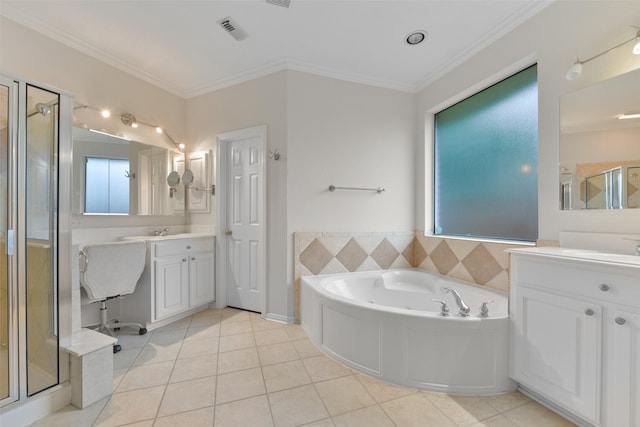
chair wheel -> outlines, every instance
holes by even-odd
[[[114,344],[113,347],[113,352],[114,354],[120,352],[122,348],[121,345],[117,344]]]
[[[145,328],[140,328],[139,331],[139,335],[145,335],[147,333],[147,329]]]

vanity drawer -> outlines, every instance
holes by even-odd
[[[152,243],[152,253],[154,257],[161,257],[175,255],[181,255],[190,253],[214,251],[213,238],[191,238],[189,239],[176,239]]]
[[[518,284],[544,288],[552,291],[575,294],[600,301],[628,305],[637,304],[640,299],[640,269],[614,267],[606,264],[589,262],[564,260],[561,262],[550,259],[543,259],[512,254],[512,260],[515,280]]]

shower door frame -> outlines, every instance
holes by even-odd
[[[9,106],[7,162],[8,184],[7,229],[13,230],[13,255],[7,255],[9,299],[9,330],[8,339],[11,347],[9,351],[9,397],[0,400],[0,417],[16,403],[21,411],[28,411],[28,407],[20,404],[36,397],[47,396],[62,389],[62,384],[69,382],[69,373],[65,367],[69,363],[60,350],[71,343],[72,260],[71,245],[71,208],[72,124],[73,98],[68,92],[46,85],[5,74],[0,74],[0,84],[9,88]],[[54,209],[51,214],[57,217],[56,229],[57,264],[54,268],[57,283],[58,383],[31,396],[27,395],[27,380],[26,277],[26,230],[25,203],[18,200],[20,194],[25,194],[27,117],[26,95],[28,86],[58,94],[58,144],[55,156],[57,160],[57,180]],[[31,416],[36,416],[37,410]]]

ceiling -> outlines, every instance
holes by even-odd
[[[179,96],[188,98],[284,69],[299,70],[346,80],[411,92],[418,91],[547,6],[552,0],[292,0],[289,9],[259,0],[207,1],[111,0],[57,1],[1,0],[0,14]],[[249,35],[245,40],[238,42],[222,29],[217,21],[229,16]],[[428,32],[427,41],[412,47],[403,41],[414,29]]]

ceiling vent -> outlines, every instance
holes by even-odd
[[[226,17],[218,21],[221,27],[233,37],[236,41],[241,41],[247,38],[247,33],[240,28],[233,20],[231,17]]]
[[[267,3],[283,7],[288,8],[289,8],[290,2],[290,0],[265,0],[266,2]]]

